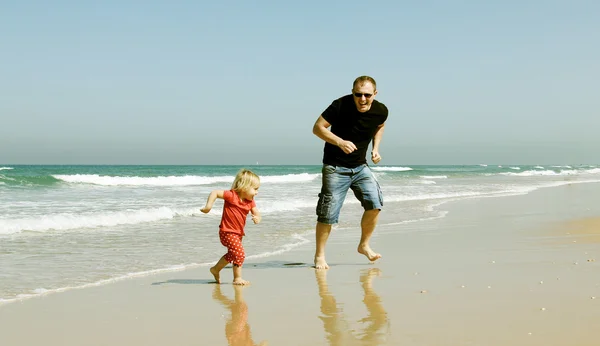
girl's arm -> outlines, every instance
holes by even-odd
[[[224,190],[213,190],[209,195],[206,204],[203,208],[200,209],[201,212],[206,213],[210,212],[214,203],[217,197],[223,199],[224,197]]]
[[[260,212],[257,207],[253,207],[250,211],[252,215],[252,219],[254,223],[255,224],[256,224],[260,223],[261,219],[261,215]]]

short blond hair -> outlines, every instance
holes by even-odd
[[[251,188],[255,188],[259,187],[260,183],[260,179],[257,174],[247,169],[243,168],[237,174],[232,184],[231,189],[238,193],[247,191]]]
[[[367,83],[371,83],[373,86],[375,91],[376,90],[377,90],[376,82],[375,82],[374,78],[364,75],[356,78],[353,83],[353,91],[357,86],[361,86]]]

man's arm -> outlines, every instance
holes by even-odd
[[[332,125],[320,115],[313,127],[313,134],[314,134],[321,139],[333,145],[337,146],[341,149],[347,154],[351,153],[357,149],[354,143],[350,141],[346,141],[332,133],[328,128]]]
[[[379,145],[383,136],[384,131],[385,123],[380,125],[373,137],[372,154],[372,158],[371,158],[374,164],[378,164],[381,160],[381,156],[379,153]]]

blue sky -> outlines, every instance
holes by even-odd
[[[378,83],[378,97],[391,111],[380,150],[384,160],[379,165],[497,163],[501,164],[600,163],[600,98],[598,94],[600,75],[600,1],[301,1],[210,2],[206,1],[3,1],[0,5],[0,163],[83,164],[255,164],[320,164],[323,142],[312,134],[312,124],[333,99],[350,92],[352,82],[357,75],[372,75]]]

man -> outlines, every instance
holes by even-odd
[[[325,141],[322,172],[322,186],[316,210],[317,215],[316,236],[316,248],[314,260],[315,269],[329,269],[325,256],[325,247],[333,224],[337,223],[348,189],[352,190],[364,209],[361,221],[361,239],[357,250],[372,262],[382,257],[370,248],[369,241],[377,223],[379,213],[383,205],[382,194],[378,183],[367,164],[366,156],[369,145],[372,141],[371,161],[375,164],[381,161],[379,147],[384,131],[384,124],[388,116],[387,106],[373,99],[377,93],[375,80],[367,75],[356,78],[353,84],[352,93],[335,100],[319,117],[313,127],[313,133]]]

